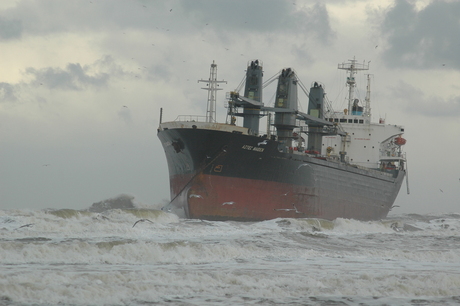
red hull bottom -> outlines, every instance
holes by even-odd
[[[375,207],[367,207],[358,201],[352,205],[346,205],[339,199],[325,203],[320,203],[317,189],[304,186],[287,184],[269,181],[244,179],[200,174],[195,177],[184,195],[180,200],[187,218],[213,220],[259,221],[280,218],[319,218],[332,220],[338,217],[368,220],[384,218],[389,211],[383,207],[376,215]]]

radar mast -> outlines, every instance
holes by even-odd
[[[353,58],[353,60],[349,60],[349,62],[347,63],[343,63],[338,65],[338,69],[345,70],[349,71],[349,75],[347,78],[347,84],[349,88],[348,107],[348,113],[351,114],[352,112],[352,107],[354,100],[354,88],[356,87],[356,83],[354,75],[355,74],[359,71],[364,70],[369,70],[369,62],[368,64],[362,63],[363,64],[357,63],[357,59]]]
[[[208,87],[201,89],[207,90],[208,92],[207,110],[206,115],[206,122],[212,123],[216,122],[216,94],[217,90],[223,90],[220,88],[216,88],[219,86],[218,83],[228,83],[225,81],[217,81],[217,63],[216,65],[213,59],[210,70],[210,75],[208,80],[198,80],[198,82],[206,82]]]

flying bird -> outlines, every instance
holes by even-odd
[[[267,140],[265,140],[263,141],[258,143],[258,146],[263,145],[267,145]]]
[[[297,170],[304,166],[310,166],[306,163],[302,164],[297,167]]]
[[[148,219],[141,219],[137,221],[136,221],[133,226],[133,229],[135,225],[140,222],[144,222],[147,221],[151,223],[155,223],[153,222]]]

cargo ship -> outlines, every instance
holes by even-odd
[[[333,110],[325,91],[325,85],[317,81],[312,82],[308,91],[292,68],[285,68],[263,83],[263,63],[258,60],[249,61],[245,77],[237,89],[226,94],[227,119],[225,123],[216,122],[216,94],[222,81],[217,81],[217,65],[212,62],[209,78],[198,82],[205,82],[208,95],[206,115],[200,116],[180,115],[172,122],[162,122],[162,110],[157,134],[163,146],[168,164],[171,202],[162,208],[184,218],[216,220],[257,221],[279,218],[318,218],[330,220],[341,218],[364,220],[378,220],[386,217],[391,209],[398,194],[407,171],[405,154],[402,149],[406,141],[403,137],[404,127],[385,123],[384,118],[375,123],[371,121],[370,87],[371,82],[368,74],[366,95],[363,102],[355,97],[356,84],[355,73],[369,69],[369,63],[359,63],[354,59],[339,64],[337,68],[346,71],[346,84],[348,88],[346,100],[348,107],[339,112]],[[267,85],[277,82],[275,95],[271,105],[264,105],[262,98],[263,90]],[[299,110],[298,90],[305,92],[306,104]]]

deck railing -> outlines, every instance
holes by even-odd
[[[194,122],[206,122],[206,116],[192,115],[180,115],[173,121],[177,121]]]

